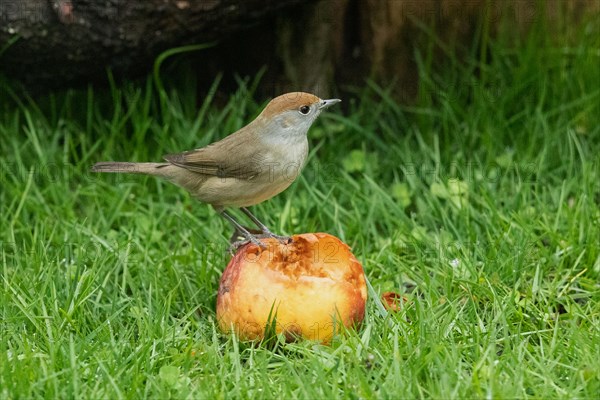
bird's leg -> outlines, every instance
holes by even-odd
[[[266,225],[265,225],[259,220],[245,207],[239,208],[259,227],[262,232],[261,236],[265,237],[274,238],[278,240],[281,244],[287,244],[291,241],[291,237],[277,235],[271,232]]]
[[[232,242],[230,247],[230,251],[236,250],[240,247],[250,242],[264,249],[266,248],[266,245],[261,242],[257,237],[248,231],[245,227],[240,224],[228,213],[224,210],[221,210],[218,212],[234,226],[235,230],[245,237],[245,240]]]

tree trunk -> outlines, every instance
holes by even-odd
[[[264,96],[276,95],[287,90],[307,90],[324,96],[331,95],[330,85],[362,85],[369,76],[382,83],[395,82],[394,94],[402,100],[410,102],[418,91],[419,82],[415,54],[419,51],[426,55],[433,36],[460,59],[462,53],[470,48],[482,28],[488,30],[492,37],[503,28],[516,38],[525,35],[534,22],[544,19],[562,35],[581,21],[597,19],[591,26],[592,34],[600,34],[597,24],[600,0],[304,0],[78,0],[0,0],[0,72],[23,81],[30,87],[60,87],[98,80],[106,82],[106,69],[110,67],[116,77],[129,77],[149,71],[153,61],[164,50],[181,45],[219,40],[215,47],[192,55],[201,85],[208,86],[220,71],[231,77],[236,74],[254,76],[265,65],[268,71],[259,87]],[[446,56],[436,44],[433,54],[436,64]]]
[[[96,78],[105,78],[107,68],[111,68],[117,74],[132,74],[147,70],[156,56],[166,49],[192,43],[208,42],[226,37],[251,26],[282,9],[299,2],[299,0],[63,0],[0,0],[0,68],[8,75],[33,85],[63,86]]]

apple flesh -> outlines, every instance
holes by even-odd
[[[264,338],[266,326],[274,326],[276,334],[283,333],[289,341],[299,338],[314,340],[327,344],[340,329],[342,324],[346,328],[360,324],[364,317],[367,291],[363,269],[346,244],[334,236],[323,233],[308,233],[293,236],[290,244],[282,244],[274,239],[264,239],[265,249],[253,244],[248,244],[240,248],[228,265],[221,278],[217,300],[217,318],[220,329],[225,332],[234,331],[241,340],[259,340]]]

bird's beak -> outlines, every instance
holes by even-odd
[[[330,106],[340,102],[342,101],[339,99],[329,99],[327,100],[321,100],[319,107],[320,110],[330,107]]]

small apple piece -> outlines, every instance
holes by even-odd
[[[283,333],[289,341],[299,337],[328,344],[336,332],[340,331],[340,324],[349,327],[360,324],[364,318],[367,290],[363,268],[345,243],[331,235],[323,233],[307,233],[293,236],[290,244],[285,245],[274,239],[264,239],[265,250],[253,244],[248,244],[240,248],[228,265],[221,278],[217,301],[217,317],[220,329],[225,332],[234,331],[241,340],[259,340],[264,338],[266,326],[274,323],[276,334]]]
[[[408,298],[407,297],[395,292],[388,291],[383,293],[381,297],[382,302],[386,310],[393,312],[398,312],[402,310],[404,304],[408,302]]]

